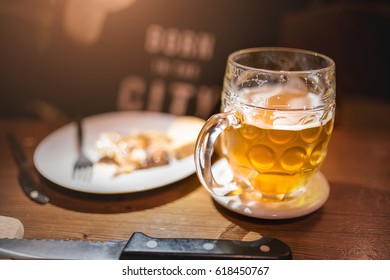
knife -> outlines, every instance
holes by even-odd
[[[16,162],[19,168],[19,173],[18,178],[19,182],[22,187],[23,191],[26,193],[29,198],[38,203],[44,204],[49,202],[49,198],[43,192],[39,191],[36,187],[36,182],[34,181],[32,173],[31,173],[27,158],[18,140],[12,133],[8,133],[8,141],[12,152]]]
[[[126,259],[220,259],[258,259],[263,260],[292,259],[292,253],[288,245],[277,239],[269,237],[262,237],[258,240],[252,241],[221,240],[213,239],[166,238],[158,238],[150,237],[140,232],[136,232],[127,240],[115,240],[102,242],[94,241],[68,240],[20,239],[0,239],[0,258],[15,259],[32,259],[81,260]]]

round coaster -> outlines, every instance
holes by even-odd
[[[234,212],[250,217],[266,219],[286,219],[300,217],[318,210],[328,199],[330,190],[328,181],[321,172],[317,172],[311,181],[305,193],[298,197],[290,200],[277,202],[266,202],[254,200],[245,195],[225,197],[212,194],[213,199],[222,206]],[[224,166],[224,164],[217,164],[213,166],[213,173],[217,181],[227,181],[222,177],[230,177],[231,175],[228,167]],[[224,174],[225,172],[230,174]]]

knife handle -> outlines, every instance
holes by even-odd
[[[292,252],[288,245],[277,239],[269,237],[263,237],[254,241],[221,240],[213,239],[168,238],[154,238],[139,232],[135,232],[131,237],[120,255],[120,259],[256,259],[265,260],[288,259],[292,259]]]
[[[20,171],[20,172],[18,177],[20,185],[21,185],[23,190],[28,197],[32,200],[36,202],[41,204],[45,204],[49,202],[49,200],[50,200],[48,196],[42,192],[36,189],[34,185],[34,180],[32,176],[28,171],[24,170]]]

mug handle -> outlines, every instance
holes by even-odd
[[[224,187],[224,185],[219,184],[215,179],[212,173],[212,165],[211,161],[214,150],[214,146],[217,139],[222,132],[227,128],[231,126],[235,127],[240,125],[240,120],[234,111],[229,112],[216,114],[212,116],[208,119],[203,127],[200,132],[196,142],[195,149],[195,165],[197,174],[200,181],[205,188],[212,194],[219,196],[225,196],[228,194],[222,194],[218,192],[215,192],[215,189]]]

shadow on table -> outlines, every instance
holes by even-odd
[[[231,224],[220,234],[219,239],[237,239],[244,240],[248,237],[270,236],[281,240],[288,244],[292,250],[295,259],[389,259],[389,249],[380,249],[376,246],[384,246],[388,239],[386,232],[390,225],[388,201],[390,201],[390,192],[367,186],[334,181],[330,181],[331,190],[329,198],[321,208],[310,214],[300,217],[282,220],[267,220],[248,217],[231,211],[214,202],[216,208]]]
[[[200,186],[195,174],[178,182],[151,190],[134,193],[114,194],[96,194],[79,192],[64,188],[49,181],[47,179],[41,178],[44,186],[43,190],[50,198],[50,203],[59,207],[80,212],[108,214],[117,213],[122,213],[140,211],[160,206],[174,201],[190,193]]]

